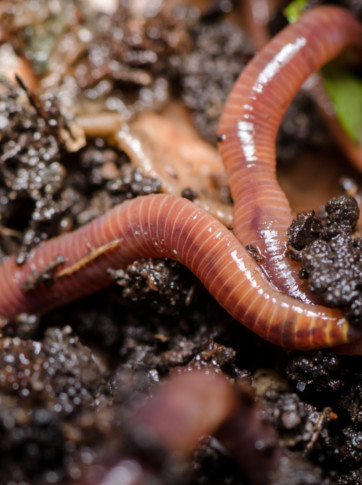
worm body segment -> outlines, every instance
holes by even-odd
[[[24,266],[17,266],[13,256],[0,265],[0,314],[12,319],[21,312],[42,313],[93,292],[109,284],[111,279],[107,272],[107,268],[123,268],[136,259],[155,257],[169,257],[187,266],[201,281],[217,301],[236,319],[270,342],[288,348],[309,349],[334,346],[357,339],[361,333],[347,322],[339,311],[305,304],[272,288],[259,267],[231,232],[217,220],[187,200],[167,195],[152,195],[125,202],[81,228],[43,243],[33,250]],[[42,286],[27,292],[22,291],[22,286],[33,270],[40,272],[60,255],[66,259],[66,264],[55,272],[53,284],[48,288]]]
[[[234,202],[234,231],[238,239],[245,245],[250,244],[258,248],[264,258],[263,268],[270,280],[277,288],[306,302],[311,301],[298,276],[298,266],[286,260],[285,255],[287,231],[292,219],[290,207],[285,195],[276,180],[276,151],[275,144],[278,127],[287,108],[304,81],[324,64],[336,56],[348,46],[357,46],[362,53],[362,27],[358,21],[345,10],[337,7],[326,6],[316,8],[302,15],[297,22],[285,28],[264,47],[245,68],[235,85],[228,99],[220,121],[219,132],[223,140],[218,145],[227,173]]]

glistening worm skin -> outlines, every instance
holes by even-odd
[[[362,331],[351,326],[337,310],[305,304],[272,288],[259,267],[232,233],[213,217],[187,200],[167,195],[152,195],[125,202],[76,231],[42,243],[32,251],[26,263],[18,267],[13,256],[0,265],[0,314],[12,319],[21,312],[41,313],[91,293],[109,284],[108,268],[123,268],[136,259],[155,257],[169,257],[187,266],[201,281],[217,301],[236,319],[268,341],[287,348],[310,349],[334,346],[361,338]],[[55,272],[53,284],[48,288],[41,286],[29,292],[22,291],[22,285],[34,270],[41,271],[59,255],[66,257],[66,264]]]
[[[298,21],[286,28],[265,46],[246,67],[236,83],[228,99],[221,118],[219,129],[220,142],[219,148],[228,176],[234,203],[233,225],[236,236],[245,245],[250,244],[257,247],[266,260],[261,265],[272,283],[280,290],[306,302],[310,301],[305,292],[298,276],[298,267],[293,263],[287,261],[285,255],[287,231],[292,219],[290,206],[276,179],[276,162],[275,143],[277,131],[281,120],[288,106],[304,81],[325,63],[335,57],[347,46],[357,46],[362,52],[362,27],[357,20],[345,10],[337,7],[324,6],[316,8],[302,15]]]

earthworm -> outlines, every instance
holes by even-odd
[[[362,145],[354,142],[346,132],[342,126],[336,112],[332,102],[326,91],[322,77],[316,73],[303,85],[302,90],[309,94],[316,104],[319,112],[334,140],[356,168],[360,171],[362,170]],[[270,35],[268,27],[272,14],[275,9],[276,5],[271,4],[270,0],[260,0],[256,1],[250,0],[246,0],[243,4],[243,14],[246,19],[245,26],[256,50],[261,50],[270,39]]]
[[[290,207],[287,199],[276,179],[276,153],[275,143],[277,131],[282,117],[291,101],[304,81],[325,63],[335,57],[347,46],[356,46],[362,50],[362,27],[358,21],[345,10],[337,7],[326,6],[313,9],[301,16],[297,22],[287,27],[271,40],[253,59],[246,67],[237,81],[226,103],[219,125],[219,148],[227,173],[234,204],[233,222],[235,235],[245,245],[250,245],[257,248],[264,260],[261,265],[271,282],[280,290],[306,302],[311,301],[298,276],[298,266],[286,260],[285,255],[287,231],[292,219]]]
[[[107,268],[123,268],[136,259],[155,257],[169,257],[187,266],[201,281],[217,301],[236,319],[270,342],[287,348],[310,349],[334,346],[356,340],[361,336],[361,331],[349,324],[338,310],[308,305],[278,291],[269,284],[263,272],[239,241],[219,222],[187,200],[165,195],[152,195],[124,203],[76,231],[43,243],[31,251],[28,260],[20,267],[12,256],[0,265],[0,315],[12,320],[21,312],[42,313],[93,292],[111,283]],[[274,148],[263,144],[263,133],[271,132],[261,118],[256,125],[257,103],[250,113],[251,119],[244,104],[244,119],[238,133],[234,133],[237,122],[236,108],[229,100],[221,127],[227,141],[221,144],[229,174],[236,203],[235,229],[237,234],[245,234],[245,225],[253,229],[262,226],[261,232],[265,243],[273,243],[267,255],[275,260],[275,244],[278,260],[282,255],[280,240],[284,237],[277,225],[286,228],[291,215],[286,199],[275,181],[273,161]],[[283,55],[275,54],[275,40],[267,52],[267,70],[261,66],[258,81],[254,86],[255,96],[259,89],[273,101],[263,98],[266,105],[264,112],[270,122],[281,115],[268,114],[269,104],[275,109],[275,100],[269,92],[270,86],[287,60],[295,64],[293,55],[299,54],[316,68],[305,51],[305,31],[309,32],[312,50],[320,58],[319,51],[331,50],[336,54],[335,44],[345,45],[345,37],[351,38],[355,21],[341,9],[321,8],[306,15],[277,39],[277,44]],[[315,19],[320,19],[321,25],[316,29],[328,39],[324,13],[332,21],[333,49],[322,47],[318,33],[310,34],[310,27],[316,28]],[[256,191],[256,203],[249,200],[250,191],[243,192],[237,179],[244,171],[248,185]],[[32,289],[32,283],[46,270],[52,271],[51,285],[38,284]],[[262,179],[256,187],[254,179],[260,172],[256,155],[260,156],[266,183]],[[252,218],[251,224],[242,220],[241,205],[238,196],[244,201],[246,216]],[[244,166],[238,162],[242,151],[246,154]],[[261,135],[251,131],[260,125]],[[238,97],[239,82],[236,90],[231,99]],[[280,210],[276,207],[275,198],[282,204]],[[246,142],[241,149],[239,136]],[[272,122],[272,130],[276,131],[277,122]],[[286,43],[284,48],[280,46],[280,38]],[[248,132],[249,123],[254,127]],[[252,64],[259,63],[256,57]],[[255,102],[249,95],[249,102]]]
[[[346,132],[342,126],[336,112],[332,102],[326,91],[322,77],[316,73],[309,78],[302,88],[314,101],[322,118],[334,140],[340,147],[353,165],[360,171],[362,170],[362,145],[354,142]],[[243,14],[246,19],[245,26],[256,50],[261,50],[270,39],[270,34],[268,28],[269,23],[276,6],[268,0],[246,0],[243,4]]]
[[[147,450],[156,448],[159,455],[166,454],[165,466],[170,466],[170,459],[186,457],[197,447],[201,438],[213,434],[227,449],[253,485],[266,485],[271,483],[272,475],[277,468],[283,455],[276,433],[270,424],[264,421],[261,415],[261,408],[255,403],[251,388],[245,384],[241,386],[232,385],[227,379],[210,368],[201,371],[187,369],[172,374],[167,382],[155,387],[150,398],[141,403],[136,411],[131,412],[126,424],[126,441],[127,448],[124,452],[126,456],[114,460],[108,455],[104,458],[109,462],[99,463],[85,470],[81,485],[102,485],[125,482],[120,478],[124,475],[128,476],[127,484],[138,485],[151,483],[150,474],[155,473],[162,475],[162,458],[150,467],[147,458]],[[147,443],[137,457],[137,444],[142,447],[142,443]],[[118,431],[116,439],[118,443],[120,436]],[[137,442],[133,445],[134,437]]]
[[[237,396],[234,388],[226,378],[210,369],[204,370],[193,370],[185,369],[171,375],[168,381],[154,390],[150,399],[146,400],[134,413],[129,421],[133,431],[135,427],[143,429],[154,428],[153,437],[167,449],[179,452],[185,455],[189,454],[195,447],[201,437],[214,432],[239,407]]]
[[[180,474],[183,469],[179,462],[184,459],[198,446],[200,438],[215,432],[220,426],[234,411],[238,405],[238,397],[233,386],[221,375],[216,374],[212,369],[202,371],[188,370],[178,373],[174,373],[168,380],[152,388],[152,394],[148,399],[144,399],[130,412],[122,426],[114,435],[109,437],[106,454],[100,456],[97,462],[85,468],[80,483],[84,485],[108,485],[117,483],[131,485],[146,485],[152,483],[174,483],[172,475],[174,461],[178,462],[175,472]],[[155,479],[163,476],[166,471],[168,482]],[[114,444],[109,447],[109,442]]]
[[[115,207],[102,216],[74,231],[42,243],[31,251],[28,260],[20,267],[12,256],[0,265],[0,314],[12,320],[21,312],[42,313],[93,292],[111,283],[111,277],[107,272],[107,268],[124,268],[134,260],[153,257],[169,257],[187,266],[200,280],[216,300],[236,319],[270,342],[288,348],[309,349],[333,346],[355,340],[360,337],[362,332],[348,323],[338,310],[305,304],[273,288],[268,282],[263,272],[232,233],[216,219],[188,200],[164,194],[153,194],[128,201]],[[41,274],[45,268],[53,268],[52,280],[49,287],[39,283],[33,290],[29,284],[33,274]]]

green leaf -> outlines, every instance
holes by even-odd
[[[335,65],[331,65],[322,69],[322,77],[328,94],[333,104],[337,116],[343,128],[350,138],[357,144],[362,144],[362,79],[358,78],[352,73],[346,69]]]
[[[293,0],[284,10],[284,14],[286,17],[289,23],[292,23],[296,21],[303,12],[304,12],[308,2],[308,0]]]

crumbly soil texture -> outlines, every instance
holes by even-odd
[[[264,409],[264,417],[276,430],[284,452],[299,464],[280,471],[272,483],[282,485],[362,485],[362,358],[338,356],[331,349],[307,353],[285,351],[265,342],[228,316],[187,269],[169,259],[136,261],[125,270],[109,269],[114,281],[112,287],[43,316],[21,314],[15,322],[3,324],[0,343],[0,485],[82,484],[87,469],[95,463],[116,463],[125,453],[142,466],[145,462],[153,471],[152,484],[227,485],[252,485],[216,438],[206,437],[189,458],[176,463],[167,450],[138,443],[127,423],[134,405],[144,401],[174,369],[209,369],[223,374],[233,382],[250,384]],[[46,1],[2,0],[0,7],[0,56],[18,63],[18,79],[2,77],[0,88],[0,257],[16,254],[19,265],[25,261],[31,249],[47,239],[79,227],[127,199],[162,191],[161,181],[144,173],[132,162],[132,157],[118,148],[115,133],[97,133],[97,115],[105,112],[115,114],[126,123],[147,109],[161,113],[171,103],[182,105],[201,138],[215,147],[217,122],[227,95],[240,72],[255,53],[243,21],[242,3],[222,0],[211,2],[153,1],[87,2],[82,0]],[[331,201],[319,218],[313,212],[299,216],[290,233],[293,257],[302,261],[302,277],[310,276],[319,296],[323,293],[328,303],[341,306],[360,326],[362,303],[360,274],[352,268],[361,268],[361,243],[351,236],[357,218],[353,203],[345,198],[342,202]],[[332,145],[327,132],[306,95],[299,95],[287,114],[278,137],[278,157],[282,165],[292,165],[305,148],[322,151]],[[52,273],[60,262],[27,282],[30,288],[40,284],[51,284]],[[276,11],[267,27],[272,33],[286,23],[280,10]],[[347,268],[343,294],[337,288],[341,280],[336,274],[336,265]],[[332,2],[342,4],[361,17],[360,1]],[[96,124],[94,130],[77,130],[77,119],[87,119],[87,125]],[[329,258],[335,263],[331,270],[323,266]],[[324,274],[328,274],[328,288],[322,287]],[[181,187],[185,194],[192,193],[192,187]]]

